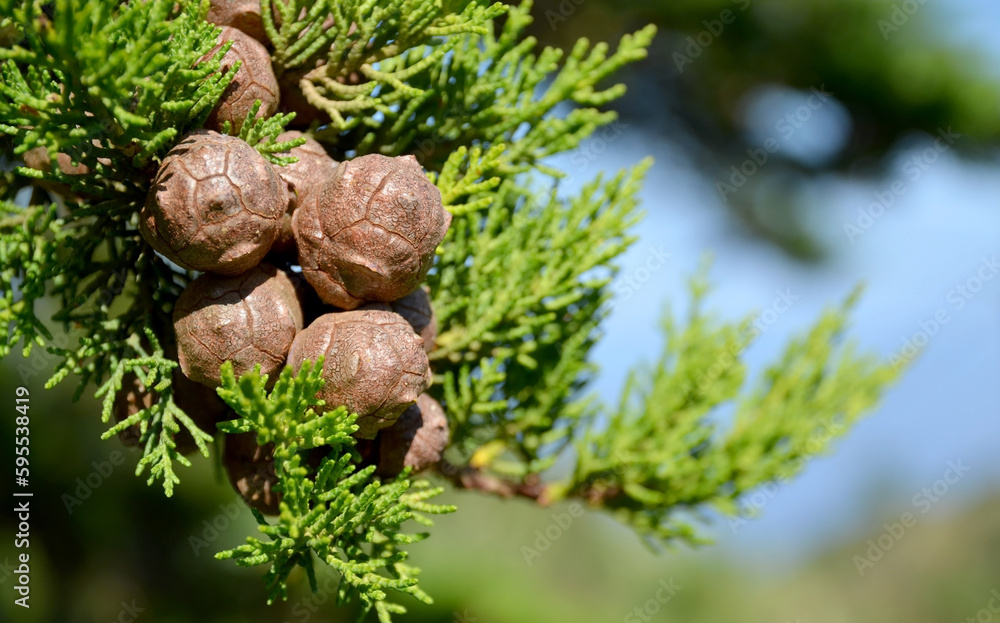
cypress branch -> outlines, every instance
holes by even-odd
[[[525,35],[532,3],[507,4],[471,0],[261,0],[261,13],[277,79],[330,118],[309,130],[338,161],[368,154],[415,155],[438,190],[453,221],[428,278],[439,325],[437,348],[429,356],[435,382],[430,391],[447,412],[453,442],[433,481],[544,505],[573,496],[614,514],[652,541],[702,540],[687,514],[709,507],[733,514],[741,497],[769,481],[790,476],[874,406],[897,373],[840,342],[852,301],[827,313],[752,385],[748,385],[741,351],[754,337],[750,324],[720,322],[702,310],[707,284],[696,279],[694,308],[686,320],[664,319],[667,342],[660,360],[632,373],[620,403],[609,407],[588,393],[596,369],[591,358],[609,302],[618,259],[635,240],[639,191],[651,161],[594,180],[567,195],[547,157],[568,151],[617,117],[604,107],[624,94],[624,86],[607,82],[617,70],[644,57],[656,31],[651,26],[622,38],[616,48],[581,40],[568,51],[542,47]],[[78,394],[95,385],[106,423],[131,374],[155,395],[148,405],[109,427],[103,437],[137,429],[143,454],[136,468],[171,495],[180,478],[174,464],[190,465],[177,449],[177,434],[188,433],[204,456],[212,439],[177,404],[176,357],[169,356],[174,302],[194,276],[157,256],[138,233],[138,216],[161,158],[188,132],[202,126],[240,67],[220,73],[219,28],[205,21],[208,2],[159,0],[123,4],[114,0],[61,0],[48,7],[24,0],[0,0],[11,45],[0,50],[0,130],[4,135],[0,195],[0,356],[44,347],[58,360],[48,387],[75,376]],[[317,400],[322,360],[270,381],[258,371],[236,377],[227,361],[219,394],[239,417],[218,427],[225,434],[254,432],[259,445],[273,444],[281,514],[270,520],[257,513],[258,535],[218,556],[244,566],[265,565],[268,600],[286,598],[289,575],[300,566],[315,589],[315,563],[326,563],[341,575],[337,603],[358,602],[385,623],[405,609],[394,600],[402,593],[428,603],[404,548],[428,536],[408,529],[454,507],[431,503],[443,488],[407,473],[384,480],[364,465],[354,437],[357,415]],[[277,141],[294,113],[258,119],[256,102],[238,135],[277,166],[297,162],[284,154],[306,140]],[[549,469],[563,457],[574,466],[568,477],[554,478]],[[59,307],[51,319],[36,315],[46,296]],[[720,423],[718,410],[736,404],[735,420]],[[71,336],[54,337],[50,319]],[[37,168],[16,166],[34,156]]]

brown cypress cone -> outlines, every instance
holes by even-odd
[[[411,326],[417,335],[423,339],[425,352],[430,353],[436,348],[437,326],[437,320],[431,304],[428,287],[423,286],[412,293],[398,300],[387,304],[383,303],[369,303],[358,309],[381,309],[387,311],[392,311],[403,317]]]
[[[204,274],[189,285],[177,300],[173,316],[180,368],[187,377],[210,387],[216,387],[221,383],[220,366],[225,361],[231,361],[237,377],[254,369],[255,364],[261,364],[261,373],[273,376],[284,366],[288,351],[296,334],[302,327],[302,311],[294,285],[286,274],[267,264],[261,264],[245,274],[233,277]]]
[[[23,158],[26,166],[30,168],[45,172],[51,171],[51,159],[47,148],[40,146],[23,153]],[[57,164],[61,172],[66,175],[85,175],[89,173],[89,168],[82,163],[74,165],[69,155],[61,152],[57,154]]]
[[[330,115],[325,111],[318,108],[309,102],[305,95],[301,86],[302,79],[312,71],[324,66],[327,60],[320,56],[312,67],[298,68],[283,74],[279,79],[279,84],[281,92],[280,103],[280,110],[285,113],[295,113],[295,117],[289,122],[287,127],[294,128],[308,128],[314,123],[322,125],[330,122]],[[322,30],[327,30],[334,26],[335,21],[332,15],[328,15],[321,25]],[[349,35],[356,31],[356,24],[352,23],[347,34]],[[335,77],[338,82],[344,83],[345,79],[341,77]],[[309,31],[305,30],[300,36],[305,36]],[[352,72],[352,76],[359,77],[356,72]],[[276,18],[276,22],[281,21]]]
[[[52,171],[52,163],[48,148],[41,146],[25,152],[22,157],[27,167],[47,173]],[[59,151],[56,155],[57,166],[62,175],[73,176],[85,176],[91,173],[90,167],[82,163],[74,165],[70,155]],[[91,198],[87,193],[75,192],[71,190],[68,184],[46,180],[33,180],[34,184],[49,191],[65,197],[77,200]],[[92,139],[91,143],[96,149],[97,153],[106,153],[107,149],[114,147],[110,143],[106,144],[97,139]],[[134,156],[137,151],[133,151],[131,147],[121,147],[117,150],[129,157]],[[106,167],[111,167],[112,163],[108,157],[96,157],[98,163]],[[49,101],[59,102],[59,96],[49,95]],[[91,113],[85,111],[84,116],[93,117]],[[33,111],[32,115],[37,115],[37,111]]]
[[[192,133],[170,150],[160,166],[140,215],[139,229],[143,237],[154,249],[183,268],[229,275],[243,273],[262,261],[280,231],[282,217],[286,209],[284,185],[271,165],[252,146],[237,138],[202,130]]]
[[[156,397],[153,392],[149,391],[134,373],[126,373],[122,379],[122,387],[116,397],[111,410],[115,420],[118,424],[141,410],[151,408],[156,401]],[[139,425],[135,424],[119,432],[118,436],[123,445],[127,447],[139,447],[140,443],[141,429]]]
[[[273,443],[262,447],[258,445],[255,432],[226,435],[223,459],[223,464],[230,482],[234,489],[242,498],[247,505],[266,515],[278,515],[281,494],[273,489],[277,484],[273,454]]]
[[[302,205],[312,201],[316,201],[326,179],[332,175],[338,163],[329,156],[321,144],[311,138],[307,138],[306,143],[281,155],[299,158],[297,162],[283,166],[275,166],[275,170],[286,186],[288,197],[287,210],[283,218],[281,230],[271,250],[279,257],[290,256],[296,262],[298,254],[292,227],[292,214]],[[276,142],[285,142],[305,136],[300,132],[291,130],[276,137]]]
[[[213,50],[218,50],[227,41],[234,42],[221,61],[220,71],[230,71],[237,61],[241,61],[241,66],[205,123],[204,127],[221,132],[225,121],[230,122],[234,133],[238,133],[256,100],[262,101],[256,118],[266,118],[271,116],[278,110],[280,91],[272,66],[269,52],[259,41],[239,30],[228,26],[223,26],[219,38],[219,43]]]
[[[265,46],[269,44],[269,39],[264,28],[260,0],[211,0],[209,11],[205,19],[209,22],[221,26],[227,26],[237,29],[255,39]]]
[[[424,470],[440,462],[444,451],[449,442],[449,430],[447,418],[441,405],[427,394],[421,394],[416,403],[408,408],[393,425],[381,430],[373,443],[377,444],[377,462],[376,474],[384,478],[393,477],[402,472],[404,468],[410,467],[414,473]]]
[[[297,288],[302,305],[304,322],[304,326],[308,327],[313,322],[318,318],[326,314],[337,311],[337,310],[320,299],[316,292],[300,273],[292,272],[288,272]]]
[[[433,263],[436,248],[444,238],[452,217],[442,206],[440,192],[428,179],[413,156],[391,158],[373,154],[342,163],[324,185],[318,201],[301,206],[293,216],[293,226],[303,273],[324,301],[344,309],[356,309],[367,301],[390,302],[403,297],[417,289]]]
[[[321,355],[325,358],[323,372],[325,383],[318,396],[326,402],[326,410],[342,405],[358,414],[356,438],[372,439],[380,429],[391,425],[431,384],[431,374],[422,341],[403,318],[394,313],[380,310],[359,310],[327,314],[317,319],[297,336],[289,353],[288,363],[297,371],[306,360],[315,362]]]
[[[191,418],[198,427],[209,434],[215,435],[217,423],[233,417],[228,407],[214,391],[185,377],[179,370],[175,369],[172,380],[174,403]],[[152,407],[158,400],[158,394],[147,388],[133,372],[123,376],[122,387],[113,404],[112,413],[117,423],[121,422],[141,410]],[[182,426],[180,431],[175,437],[177,451],[182,454],[189,454],[198,448],[187,427]],[[125,447],[140,447],[141,427],[136,423],[117,434]]]
[[[301,71],[292,71],[285,74],[279,79],[280,94],[280,110],[284,113],[295,113],[295,118],[288,122],[287,127],[304,129],[308,128],[314,123],[321,125],[329,123],[330,117],[328,113],[312,105],[305,96],[300,85],[302,78],[309,72]],[[318,65],[324,64],[325,60]]]
[[[282,113],[295,113],[295,118],[287,123],[287,127],[305,129],[313,125],[324,125],[331,122],[331,118],[328,112],[313,105],[306,97],[301,86],[303,79],[311,72],[297,71],[284,74],[279,80],[279,85],[281,89],[280,108]],[[349,85],[357,85],[366,81],[363,75],[357,72],[352,72],[348,75],[334,78],[338,83]],[[317,64],[317,69],[325,64],[325,59]]]
[[[22,156],[26,167],[46,173],[51,172],[52,168],[51,158],[46,147],[40,146],[25,152]],[[58,152],[56,159],[58,168],[65,175],[86,175],[90,173],[90,168],[81,163],[73,166],[71,158],[68,154]],[[46,180],[32,180],[33,184],[48,191],[67,198],[77,198],[76,194],[72,192],[67,184]]]

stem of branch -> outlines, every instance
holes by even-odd
[[[469,466],[463,467],[454,466],[446,461],[442,461],[437,470],[457,487],[491,494],[503,498],[512,498],[517,497],[531,500],[539,505],[546,506],[550,503],[547,493],[547,488],[536,474],[529,475],[521,482],[507,480],[485,473],[478,469]]]

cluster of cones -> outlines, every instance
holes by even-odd
[[[219,42],[234,41],[223,60],[223,67],[241,61],[240,69],[203,129],[189,133],[165,156],[156,173],[140,216],[139,233],[156,252],[180,268],[202,272],[177,299],[173,316],[178,373],[174,375],[174,399],[205,431],[214,432],[216,422],[234,417],[213,391],[220,383],[220,364],[230,360],[238,377],[258,366],[273,379],[286,364],[298,370],[304,362],[324,357],[322,397],[328,410],[342,405],[358,415],[358,446],[366,463],[375,465],[380,476],[390,477],[406,467],[421,470],[439,461],[449,438],[444,409],[425,393],[432,381],[427,354],[434,348],[437,328],[427,289],[421,287],[451,220],[438,191],[412,156],[391,158],[373,154],[338,163],[312,138],[285,154],[299,159],[288,166],[274,166],[245,141],[218,132],[227,121],[237,130],[256,100],[261,100],[260,115],[272,115],[289,90],[280,88],[271,68],[256,0],[213,4],[209,19],[224,26]],[[271,447],[258,447],[254,433],[227,436],[224,462],[232,483],[248,504],[266,513],[276,513],[278,500]],[[133,376],[116,403],[115,414],[119,421],[152,404],[156,397]],[[180,451],[193,451],[193,442],[182,434],[177,440]],[[139,443],[137,430],[126,430],[121,436],[126,443]],[[279,142],[302,137],[299,132],[287,132],[278,138]]]

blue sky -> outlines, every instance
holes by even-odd
[[[626,300],[619,300],[595,357],[603,370],[595,386],[607,402],[616,399],[628,369],[638,361],[655,359],[663,343],[657,324],[667,303],[683,312],[686,281],[706,252],[714,255],[712,307],[730,320],[767,309],[781,290],[799,297],[747,354],[757,370],[776,357],[791,336],[809,327],[824,307],[841,301],[859,281],[867,284],[867,291],[853,318],[851,334],[861,346],[887,358],[902,351],[937,315],[939,327],[906,377],[888,395],[881,408],[840,443],[832,455],[815,461],[797,481],[784,486],[764,505],[762,518],[732,534],[720,525],[724,550],[758,559],[765,553],[772,565],[792,564],[827,544],[879,531],[882,521],[914,508],[914,496],[943,477],[950,461],[964,461],[970,468],[926,516],[940,517],[1000,488],[1000,279],[993,257],[1000,262],[1000,179],[994,166],[964,163],[948,151],[932,150],[932,138],[917,140],[896,155],[896,168],[886,179],[872,184],[833,180],[820,184],[808,219],[831,253],[829,262],[817,268],[799,265],[770,247],[737,236],[720,206],[713,180],[704,180],[688,167],[683,155],[633,129],[627,129],[584,169],[566,159],[555,161],[581,182],[602,170],[615,170],[651,153],[657,159],[642,196],[648,216],[639,231],[641,238],[624,260],[622,275],[644,277],[647,261],[656,253],[668,252],[671,259]],[[995,36],[1000,7],[983,0],[964,0],[946,5],[927,5],[947,18],[940,21],[954,40],[983,47],[1000,60],[1000,41]],[[893,181],[899,181],[891,206],[869,222],[858,215],[876,201],[876,191],[888,200]],[[863,234],[847,235],[844,224],[864,225]]]

